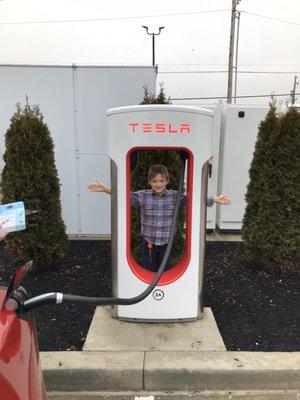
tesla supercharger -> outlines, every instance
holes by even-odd
[[[118,305],[113,307],[113,316],[121,320],[153,322],[192,321],[203,317],[203,288],[205,237],[208,166],[208,161],[212,154],[213,111],[194,107],[171,105],[140,105],[108,109],[108,151],[111,162],[111,197],[112,281],[113,297],[130,298],[142,293],[151,282],[155,274],[142,267],[132,254],[131,245],[131,165],[137,151],[158,150],[166,150],[184,152],[187,157],[186,182],[186,202],[185,247],[184,254],[180,262],[172,268],[164,272],[153,292],[141,302],[130,306]],[[147,186],[147,171],[145,171],[145,189]]]

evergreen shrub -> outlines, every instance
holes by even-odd
[[[246,254],[249,264],[255,268],[293,268],[299,260],[299,237],[300,215],[299,201],[300,197],[300,114],[295,108],[291,108],[282,116],[277,115],[275,105],[271,104],[265,120],[261,122],[252,162],[249,171],[249,182],[246,195],[246,208],[243,220],[242,234],[246,249]]]
[[[17,109],[11,119],[10,126],[5,135],[5,143],[6,149],[3,157],[5,164],[2,174],[2,203],[8,203],[23,200],[26,210],[39,210],[39,213],[26,216],[27,229],[9,234],[6,239],[7,246],[19,259],[26,260],[33,259],[36,267],[45,267],[60,263],[64,259],[67,249],[68,242],[64,224],[61,216],[60,187],[54,157],[54,148],[48,127],[44,122],[38,106],[30,106],[27,101],[27,105],[23,108],[18,104]]]

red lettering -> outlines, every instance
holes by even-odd
[[[180,133],[182,134],[191,132],[191,128],[190,124],[186,123],[182,123],[177,127],[171,123],[167,124],[161,123],[161,122],[153,124],[149,123],[135,123],[131,122],[133,123],[129,123],[129,125],[131,133],[137,133],[140,131],[143,133],[147,134],[154,133],[159,134],[163,134],[167,133],[172,134]]]
[[[180,134],[181,133],[190,133],[190,125],[188,124],[181,124]]]
[[[169,128],[168,131],[170,133],[177,133],[178,131],[172,127],[172,124],[169,124],[168,127]]]
[[[136,123],[130,123],[129,125],[131,128],[132,133],[135,133],[136,131],[136,129],[135,128],[140,124]]]
[[[162,134],[165,133],[165,125],[162,123],[157,123],[156,126],[156,131],[158,134]]]
[[[143,133],[151,133],[151,123],[144,123],[142,124],[143,128]]]

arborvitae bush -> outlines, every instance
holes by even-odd
[[[170,181],[167,188],[177,190],[179,185],[180,165],[180,157],[178,151],[147,150],[138,152],[138,160],[135,168],[132,172],[132,189],[133,191],[145,189],[150,187],[148,184],[148,171],[150,166],[156,164],[162,164],[167,167],[170,175]],[[174,241],[171,262],[178,262],[184,252],[185,236],[184,224],[185,220],[185,211],[184,207],[181,207],[177,221],[176,235]],[[140,212],[139,208],[135,207],[132,210],[131,232],[132,246],[132,250],[136,260],[140,261],[141,253],[141,232]],[[170,100],[165,95],[163,86],[160,84],[160,90],[157,96],[149,91],[147,87],[144,87],[144,98],[141,104],[170,104]]]
[[[43,121],[43,117],[37,106],[32,107],[28,103],[23,109],[17,104],[17,110],[11,119],[10,126],[6,133],[5,140],[6,150],[4,156],[5,165],[2,174],[2,181],[1,188],[3,197],[2,202],[7,203],[23,200],[26,210],[39,210],[40,212],[26,216],[27,230],[12,233],[7,236],[6,241],[9,248],[18,258],[24,260],[33,259],[36,267],[44,267],[58,264],[64,259],[68,243],[64,224],[61,217],[60,188],[57,170],[55,165],[53,144],[48,127]]]
[[[250,177],[246,195],[246,210],[244,215],[242,233],[246,248],[246,254],[249,264],[256,268],[271,268],[275,267],[286,268],[294,266],[299,256],[299,237],[300,215],[299,203],[300,195],[300,113],[291,107],[284,116],[277,116],[274,103],[272,104],[265,120],[261,122],[254,154],[249,173]]]

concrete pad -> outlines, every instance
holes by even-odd
[[[184,351],[191,350],[195,352],[204,351],[224,351],[226,349],[216,323],[212,312],[210,308],[205,308],[204,313],[204,318],[200,320],[192,322],[170,323],[137,323],[120,321],[111,317],[111,307],[97,307],[83,349],[85,351],[155,351]]]
[[[87,352],[89,353],[69,351],[71,352],[44,352],[40,353],[44,379],[47,390],[56,391],[83,391],[106,390],[112,389],[117,390],[143,390],[143,374],[144,354],[140,352]]]
[[[269,389],[276,390],[300,390],[300,353],[281,353],[277,352],[271,353],[247,352],[190,352],[150,352],[146,353],[144,369],[144,390],[208,390],[212,389],[227,390],[265,390]]]

